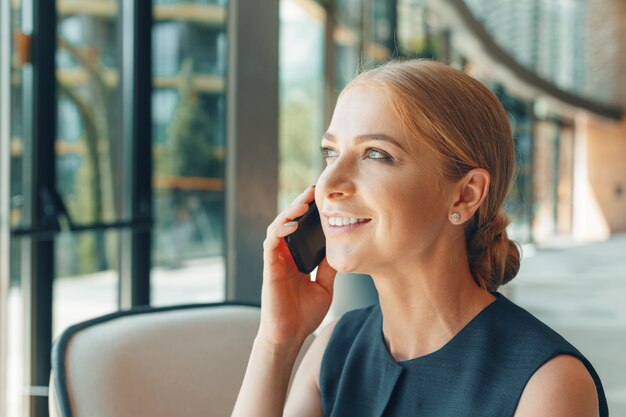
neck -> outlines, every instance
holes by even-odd
[[[486,306],[496,299],[492,294],[478,286],[472,276],[466,261],[466,257],[460,257],[464,262],[450,262],[449,251],[446,255],[443,263],[433,262],[432,257],[426,262],[416,262],[412,265],[406,263],[406,258],[402,263],[403,269],[386,268],[387,273],[372,275],[373,279],[378,291],[383,318],[383,333],[388,350],[397,362],[426,355],[440,349],[449,341]]]

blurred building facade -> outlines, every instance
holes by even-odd
[[[5,250],[8,291],[0,293],[10,321],[0,329],[10,336],[1,351],[12,377],[0,398],[0,416],[41,416],[46,410],[31,399],[46,395],[45,383],[32,381],[33,367],[45,373],[45,366],[28,353],[39,339],[46,341],[72,323],[122,308],[126,283],[137,279],[127,268],[125,237],[128,230],[149,231],[147,288],[150,305],[227,300],[229,247],[237,240],[228,229],[229,221],[247,224],[238,211],[229,211],[228,173],[239,165],[235,143],[229,142],[230,90],[229,74],[238,70],[227,23],[236,10],[226,0],[152,0],[149,21],[128,24],[128,16],[141,0],[56,0],[54,67],[56,103],[52,168],[56,182],[35,198],[50,199],[51,228],[39,231],[33,223],[33,160],[32,89],[37,88],[29,58],[29,45],[39,1],[10,0],[2,4],[2,21],[10,24],[11,39],[3,41],[11,61],[0,61],[8,82],[0,90],[11,102],[2,110],[10,124],[0,143],[9,152],[8,218],[4,229],[11,242]],[[626,103],[626,3],[619,0],[280,0],[267,5],[280,12],[280,43],[271,48],[278,50],[279,107],[271,112],[278,120],[278,137],[259,136],[259,140],[279,142],[278,178],[266,178],[270,191],[278,181],[277,208],[283,208],[306,187],[314,183],[322,168],[318,142],[329,121],[338,93],[360,71],[396,57],[421,57],[442,60],[479,78],[497,94],[510,116],[517,151],[518,173],[505,208],[513,220],[509,234],[520,243],[547,243],[557,240],[604,240],[612,233],[626,232],[626,120],[623,114]],[[53,241],[53,271],[46,275],[52,289],[39,295],[50,302],[55,317],[51,330],[39,334],[31,316],[38,262],[29,243],[38,240]],[[148,76],[151,93],[140,100],[150,108],[149,121],[128,137],[127,93]],[[150,36],[150,51],[135,51],[149,60],[150,73],[141,73],[129,83],[127,45],[138,33]],[[128,200],[134,200],[135,166],[142,158],[149,161],[148,200],[137,200],[148,215],[128,217]],[[137,152],[131,137],[143,142],[140,158],[130,164],[128,154]],[[260,234],[252,230],[246,238],[254,249],[260,242]],[[254,194],[260,187],[244,187],[236,192]],[[260,49],[256,60],[276,52]],[[267,106],[261,98],[253,97],[258,108]],[[362,298],[367,302],[372,293],[365,291]],[[258,223],[264,215],[252,213]],[[249,287],[258,292],[258,281]]]
[[[613,232],[623,232],[626,227],[626,200],[623,195],[626,174],[621,166],[626,152],[623,89],[626,72],[621,57],[624,48],[626,8],[623,2],[539,1],[458,1],[399,0],[399,8],[406,7],[407,13],[400,13],[399,42],[402,46],[404,35],[410,45],[428,45],[429,55],[458,66],[485,82],[501,99],[511,119],[518,152],[518,177],[509,199],[508,210],[514,222],[510,230],[515,239],[521,242],[545,243],[557,239],[604,240]],[[420,33],[412,22],[420,19],[425,22]],[[410,47],[403,55],[412,55]]]

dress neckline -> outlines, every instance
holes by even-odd
[[[500,303],[504,297],[501,293],[494,291],[489,292],[497,298],[487,305],[480,311],[467,323],[448,341],[441,347],[434,351],[421,356],[400,361],[396,361],[389,351],[385,342],[384,335],[382,327],[383,321],[382,311],[379,303],[376,308],[376,326],[378,330],[377,344],[385,352],[385,356],[394,364],[401,366],[407,366],[416,363],[430,360],[435,358],[449,350],[458,340],[462,335],[468,332],[471,328],[475,326],[479,319],[485,316],[489,311],[493,309],[495,305]]]

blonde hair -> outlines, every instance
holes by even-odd
[[[443,165],[442,179],[454,182],[459,181],[470,169],[483,168],[490,173],[491,179],[487,196],[473,217],[465,224],[465,235],[469,266],[475,280],[480,287],[493,291],[514,278],[519,269],[520,252],[515,242],[508,239],[506,228],[510,221],[501,207],[511,185],[515,166],[515,153],[511,130],[506,112],[495,95],[483,84],[463,72],[434,61],[421,60],[395,60],[360,74],[345,88],[360,84],[376,84],[389,94],[394,109],[408,136],[418,138],[437,153]]]

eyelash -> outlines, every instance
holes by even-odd
[[[391,162],[393,158],[389,156],[389,155],[382,151],[374,148],[367,148],[365,153],[375,152],[380,154],[382,156],[379,158],[368,158],[370,159],[383,162]],[[321,147],[320,150],[321,148],[322,155],[325,160],[332,157],[328,155],[328,153],[334,151],[333,149],[325,147]]]

